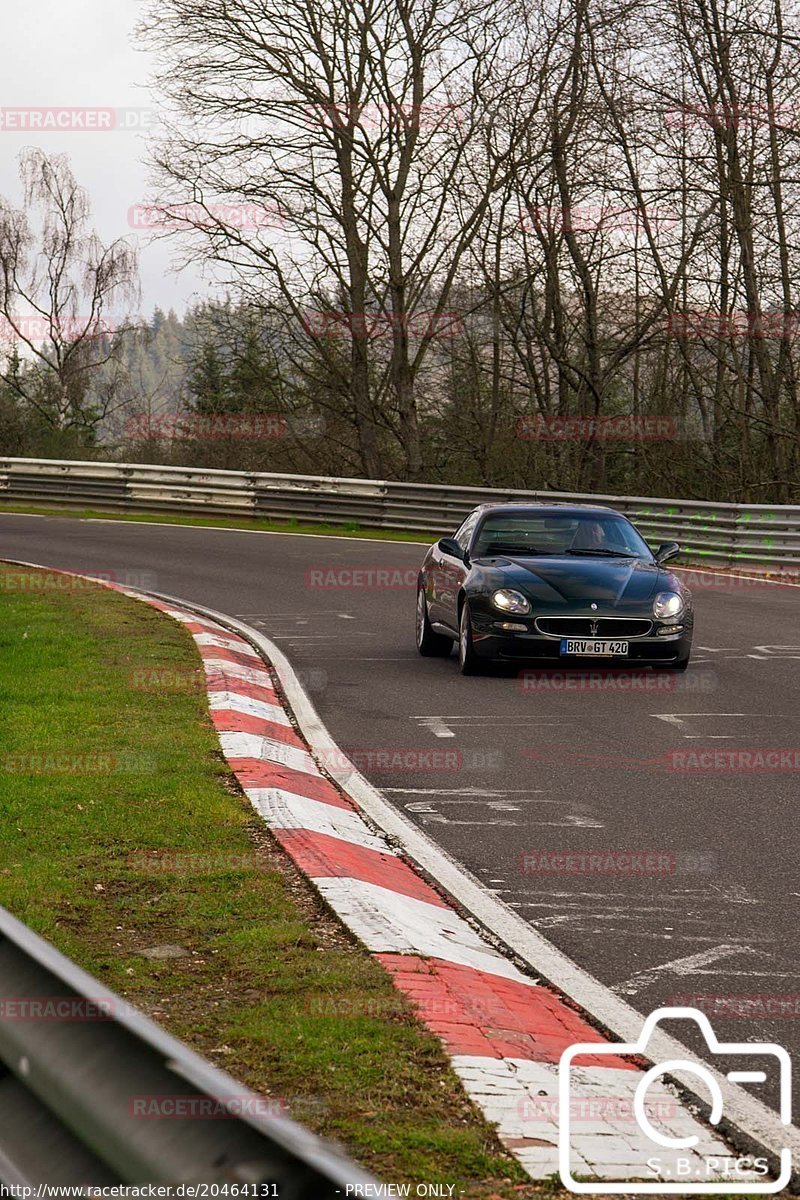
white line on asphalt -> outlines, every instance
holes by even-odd
[[[469,728],[474,726],[485,727],[496,722],[504,728],[517,727],[533,727],[538,728],[560,726],[568,723],[562,721],[544,720],[534,717],[498,717],[477,714],[466,716],[413,716],[409,719],[417,722],[438,738],[448,738],[457,736],[451,727],[455,723],[461,728]]]
[[[385,793],[416,794],[448,796],[477,796],[487,798],[493,798],[513,795],[518,796],[538,794],[543,794],[543,789],[484,789],[474,786],[457,789],[385,787],[380,790]],[[555,799],[534,802],[545,803],[558,803]]]
[[[738,974],[727,969],[709,972],[700,969],[725,959],[743,954],[757,955],[761,957],[769,957],[762,952],[753,950],[749,945],[724,943],[703,951],[666,962],[637,973],[613,987],[614,991],[631,996],[654,983],[664,972],[680,976],[707,974]]]
[[[689,713],[653,713],[649,714],[652,718],[661,720],[682,730],[686,725],[684,718],[710,717],[721,718],[746,718],[753,719],[762,717],[767,714],[724,713],[714,712],[693,712]],[[689,740],[724,740],[733,738],[739,735],[683,734],[683,737]]]
[[[170,522],[144,521],[129,522],[116,520],[109,518],[77,518],[83,523],[119,524],[139,526],[146,526],[185,530],[190,529],[205,533],[215,531],[253,535],[283,537],[299,537],[317,540],[344,540],[358,542],[365,546],[374,544],[400,546],[422,546],[427,547],[432,543],[397,539],[373,537],[368,538],[342,534],[325,534],[270,530],[255,530],[238,527],[201,526]],[[63,519],[57,514],[46,514],[4,513],[0,510],[0,515],[40,516],[44,519]]]
[[[416,718],[435,736],[439,738],[454,738],[455,734],[441,718],[432,717],[430,718]]]
[[[308,641],[319,641],[328,640],[341,641],[341,635],[333,633],[329,634],[320,634],[322,633],[308,635],[295,633],[272,634],[275,640]],[[362,637],[376,637],[375,633],[364,631],[355,631],[349,636]]]

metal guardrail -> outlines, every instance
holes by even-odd
[[[357,522],[366,527],[415,530],[440,534],[453,531],[473,506],[483,502],[524,500],[606,504],[628,514],[651,544],[674,539],[681,542],[687,557],[716,566],[764,567],[774,571],[800,573],[800,506],[739,505],[700,501],[542,491],[491,489],[330,477],[240,472],[139,464],[0,458],[0,504],[48,504],[74,508],[222,516],[266,517],[335,523]]]
[[[282,1200],[338,1200],[356,1184],[375,1186],[377,1181],[307,1130],[282,1115],[263,1114],[269,1103],[188,1049],[0,908],[0,1189],[48,1184],[89,1188],[125,1184],[251,1184],[248,1195],[280,1196]]]

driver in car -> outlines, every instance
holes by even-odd
[[[607,548],[608,544],[603,526],[598,520],[579,522],[570,548],[585,550]]]

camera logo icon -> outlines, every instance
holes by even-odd
[[[791,1060],[785,1048],[773,1043],[718,1041],[707,1015],[687,1006],[658,1008],[646,1019],[638,1042],[625,1044],[600,1042],[574,1044],[565,1050],[559,1062],[559,1171],[564,1187],[577,1194],[683,1194],[754,1195],[778,1193],[789,1184],[792,1173],[791,1149],[781,1148],[778,1178],[770,1178],[767,1159],[753,1155],[739,1156],[724,1143],[715,1129],[724,1117],[726,1090],[740,1084],[777,1083],[779,1099],[778,1117],[784,1127],[791,1123]],[[659,1023],[665,1020],[689,1018],[696,1023],[716,1064],[713,1072],[703,1060],[686,1058],[657,1062],[647,1071],[638,1066]],[[617,1092],[616,1123],[607,1127],[599,1119],[588,1129],[573,1118],[596,1089],[607,1091],[611,1086]],[[697,1095],[708,1102],[710,1111],[703,1125],[668,1089],[663,1077],[678,1072],[691,1074],[698,1080]],[[593,1065],[580,1066],[580,1058]],[[597,1172],[602,1178],[586,1179]]]

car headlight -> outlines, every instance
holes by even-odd
[[[523,594],[515,590],[507,589],[501,589],[493,593],[492,600],[494,606],[504,612],[519,614],[528,614],[531,610],[530,602]]]
[[[662,592],[655,597],[653,608],[654,615],[660,619],[664,619],[675,618],[681,615],[685,607],[685,603],[683,598],[678,592]]]

